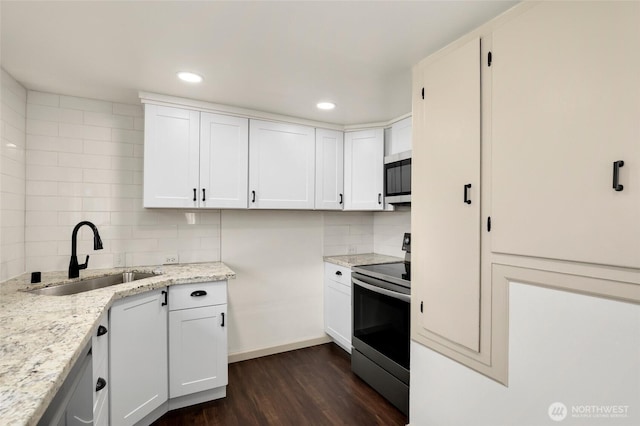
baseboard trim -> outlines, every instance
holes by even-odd
[[[228,364],[247,360],[271,355],[280,353],[304,348],[332,342],[332,339],[326,335],[321,337],[300,341],[290,343],[276,346],[258,349],[250,351],[231,354],[228,357]]]

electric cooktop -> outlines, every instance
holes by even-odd
[[[410,288],[411,275],[410,271],[411,267],[411,262],[395,262],[393,263],[378,264],[358,266],[351,269],[355,272],[401,285],[405,287]]]

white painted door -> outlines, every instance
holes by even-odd
[[[167,401],[168,395],[167,323],[166,288],[148,292],[117,301],[110,310],[110,327],[109,331],[111,408],[110,416],[111,422],[120,426],[133,425]]]
[[[249,180],[249,208],[278,209],[313,209],[315,200],[314,193],[315,161],[315,128],[290,124],[250,120]]]
[[[345,152],[344,156],[345,180],[345,210],[382,210],[384,204],[383,193],[384,179],[383,175],[384,161],[384,129],[373,129],[361,131],[345,133]]]
[[[476,38],[436,61],[425,66],[423,76],[424,88],[423,117],[414,116],[414,122],[420,120],[413,146],[412,173],[413,184],[412,203],[412,247],[412,294],[413,303],[424,303],[420,326],[429,331],[475,351],[479,351],[480,299],[480,72],[480,40]]]
[[[492,161],[492,250],[496,252],[627,267],[640,267],[640,72],[640,2],[542,2],[496,30],[493,36]],[[612,188],[615,161],[625,161],[619,172],[620,192]]]
[[[248,166],[248,119],[202,112],[200,118],[200,185],[198,195],[198,202],[200,207],[211,208],[247,208]]]
[[[227,331],[226,304],[173,311],[169,312],[169,329],[170,337],[169,342],[170,374],[169,385],[171,398],[182,396],[227,385],[228,381],[227,364]]]
[[[196,111],[155,105],[151,104],[145,104],[144,177],[144,207],[197,207],[197,196],[199,173],[199,121],[200,113]]]
[[[316,154],[315,152],[316,163],[315,196],[316,194],[315,208],[323,210],[342,210],[344,203],[344,136],[343,132],[324,129],[316,129]]]

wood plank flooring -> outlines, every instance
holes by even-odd
[[[308,348],[236,363],[229,365],[229,384],[226,398],[173,411],[166,414],[153,424],[154,426],[197,425],[243,425],[367,425],[407,425],[408,418],[351,372],[349,355],[333,343]]]

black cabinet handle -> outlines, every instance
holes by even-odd
[[[340,276],[342,276],[342,272],[341,271],[337,271],[336,270],[335,275]]]
[[[223,328],[225,325],[225,313],[221,313],[222,322],[221,325]]]
[[[97,336],[101,336],[107,334],[108,331],[107,328],[101,325],[98,328],[97,332]]]
[[[619,168],[624,166],[624,161],[620,160],[621,161],[614,161],[613,164],[613,189],[615,189],[615,191],[622,191],[624,187],[623,186],[622,184],[619,184]]]
[[[161,306],[164,306],[168,304],[167,301],[167,291],[164,291],[163,289],[162,294],[164,297],[164,302],[162,302]]]
[[[378,204],[382,204],[382,195],[380,192],[378,195]]]
[[[203,188],[202,191],[203,196],[202,201],[204,202],[206,199],[205,192],[205,188]]]
[[[207,294],[207,292],[203,290],[198,290],[193,292],[189,295],[192,297],[197,297],[206,296]]]
[[[100,376],[97,380],[95,389],[96,391],[97,392],[105,388],[107,383],[105,379],[101,377]]]
[[[339,198],[340,198],[339,204],[342,205],[343,203],[343,194],[339,194]]]
[[[193,202],[196,202],[197,200],[196,196],[197,192],[197,189],[195,188],[193,188]]]
[[[471,184],[468,184],[464,185],[464,203],[469,204],[471,204],[471,201],[468,196],[468,191],[472,186]]]
[[[252,203],[255,203],[256,199],[256,193],[255,191],[251,191],[252,195]]]

